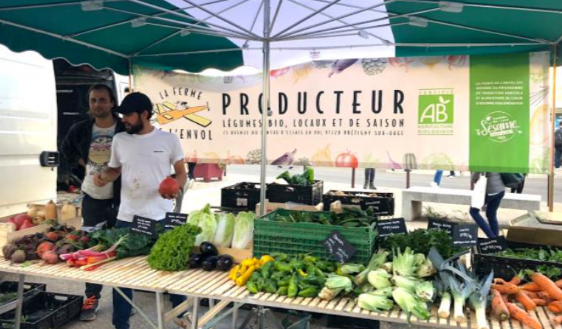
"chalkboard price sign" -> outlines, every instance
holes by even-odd
[[[328,237],[323,243],[326,249],[332,256],[335,259],[339,262],[344,263],[348,262],[351,257],[356,253],[356,249],[337,231],[332,231]]]
[[[443,230],[447,232],[452,235],[453,233],[453,229],[456,224],[454,223],[436,219],[432,218],[429,218],[428,223],[428,229],[432,229],[430,228],[436,229]]]
[[[135,215],[132,222],[131,231],[136,233],[143,234],[149,236],[153,238],[157,238],[158,234],[157,229],[157,225],[158,221],[151,219]]]
[[[481,239],[478,243],[478,249],[480,253],[485,254],[494,254],[505,250],[508,248],[507,243],[507,242],[504,236],[499,236],[494,238],[488,239]]]
[[[478,226],[474,224],[456,224],[453,228],[453,233],[452,238],[454,246],[473,246],[477,245],[478,241]]]
[[[187,222],[188,215],[186,214],[179,213],[175,213],[167,212],[164,221],[164,226],[165,230],[170,230],[183,225]]]
[[[389,236],[393,234],[407,233],[407,230],[404,218],[393,218],[395,219],[383,220],[379,220],[378,223],[378,228],[377,226],[379,237],[383,238]]]

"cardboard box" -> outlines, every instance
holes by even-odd
[[[523,227],[509,227],[506,238],[509,241],[531,244],[547,246],[562,247],[562,230],[557,230],[537,228]]]
[[[319,204],[314,206],[312,205],[307,205],[289,202],[285,203],[273,203],[266,200],[266,205],[265,210],[266,214],[271,212],[277,209],[283,209],[299,211],[323,211],[323,207],[324,207],[323,203],[319,203]],[[256,206],[256,214],[259,214],[260,208],[260,202]]]

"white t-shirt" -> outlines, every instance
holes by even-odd
[[[96,186],[93,182],[93,177],[95,173],[100,173],[105,171],[110,160],[111,152],[111,146],[113,138],[115,134],[116,124],[115,124],[108,128],[100,128],[94,123],[92,131],[92,139],[90,145],[86,167],[86,173],[81,189],[87,194],[94,199],[102,200],[111,199],[113,196],[113,183],[109,183],[103,187]]]
[[[117,219],[131,223],[134,215],[160,220],[164,218],[166,212],[172,211],[173,205],[172,201],[162,198],[158,192],[161,181],[171,174],[172,165],[183,158],[183,152],[178,137],[170,133],[164,132],[155,128],[151,133],[145,135],[129,134],[125,132],[116,134],[113,140],[111,159],[108,167],[116,168],[121,167],[121,202]]]

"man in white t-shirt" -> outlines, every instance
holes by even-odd
[[[153,112],[153,106],[149,98],[144,94],[136,92],[126,96],[116,111],[123,114],[122,120],[125,126],[126,133],[120,133],[114,136],[112,146],[111,158],[107,169],[102,173],[94,175],[94,184],[101,187],[121,177],[121,201],[117,218],[116,228],[131,227],[134,215],[160,220],[164,219],[166,212],[172,211],[173,205],[172,200],[178,195],[161,195],[158,191],[161,181],[171,175],[173,166],[179,186],[185,186],[187,178],[184,162],[184,156],[178,137],[172,134],[157,129],[149,122]],[[131,306],[121,295],[113,290],[113,324],[116,329],[129,329],[129,321]],[[184,301],[184,297],[171,295],[171,300],[175,307]],[[132,289],[120,289],[130,298],[132,298]]]

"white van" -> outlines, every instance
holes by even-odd
[[[0,45],[0,203],[0,217],[26,211],[28,203],[42,203],[56,199],[56,191],[57,171],[56,167],[42,166],[39,158],[43,152],[57,151],[57,106],[55,78],[52,61],[47,60],[34,52],[15,53]],[[50,157],[53,164],[58,160]]]

